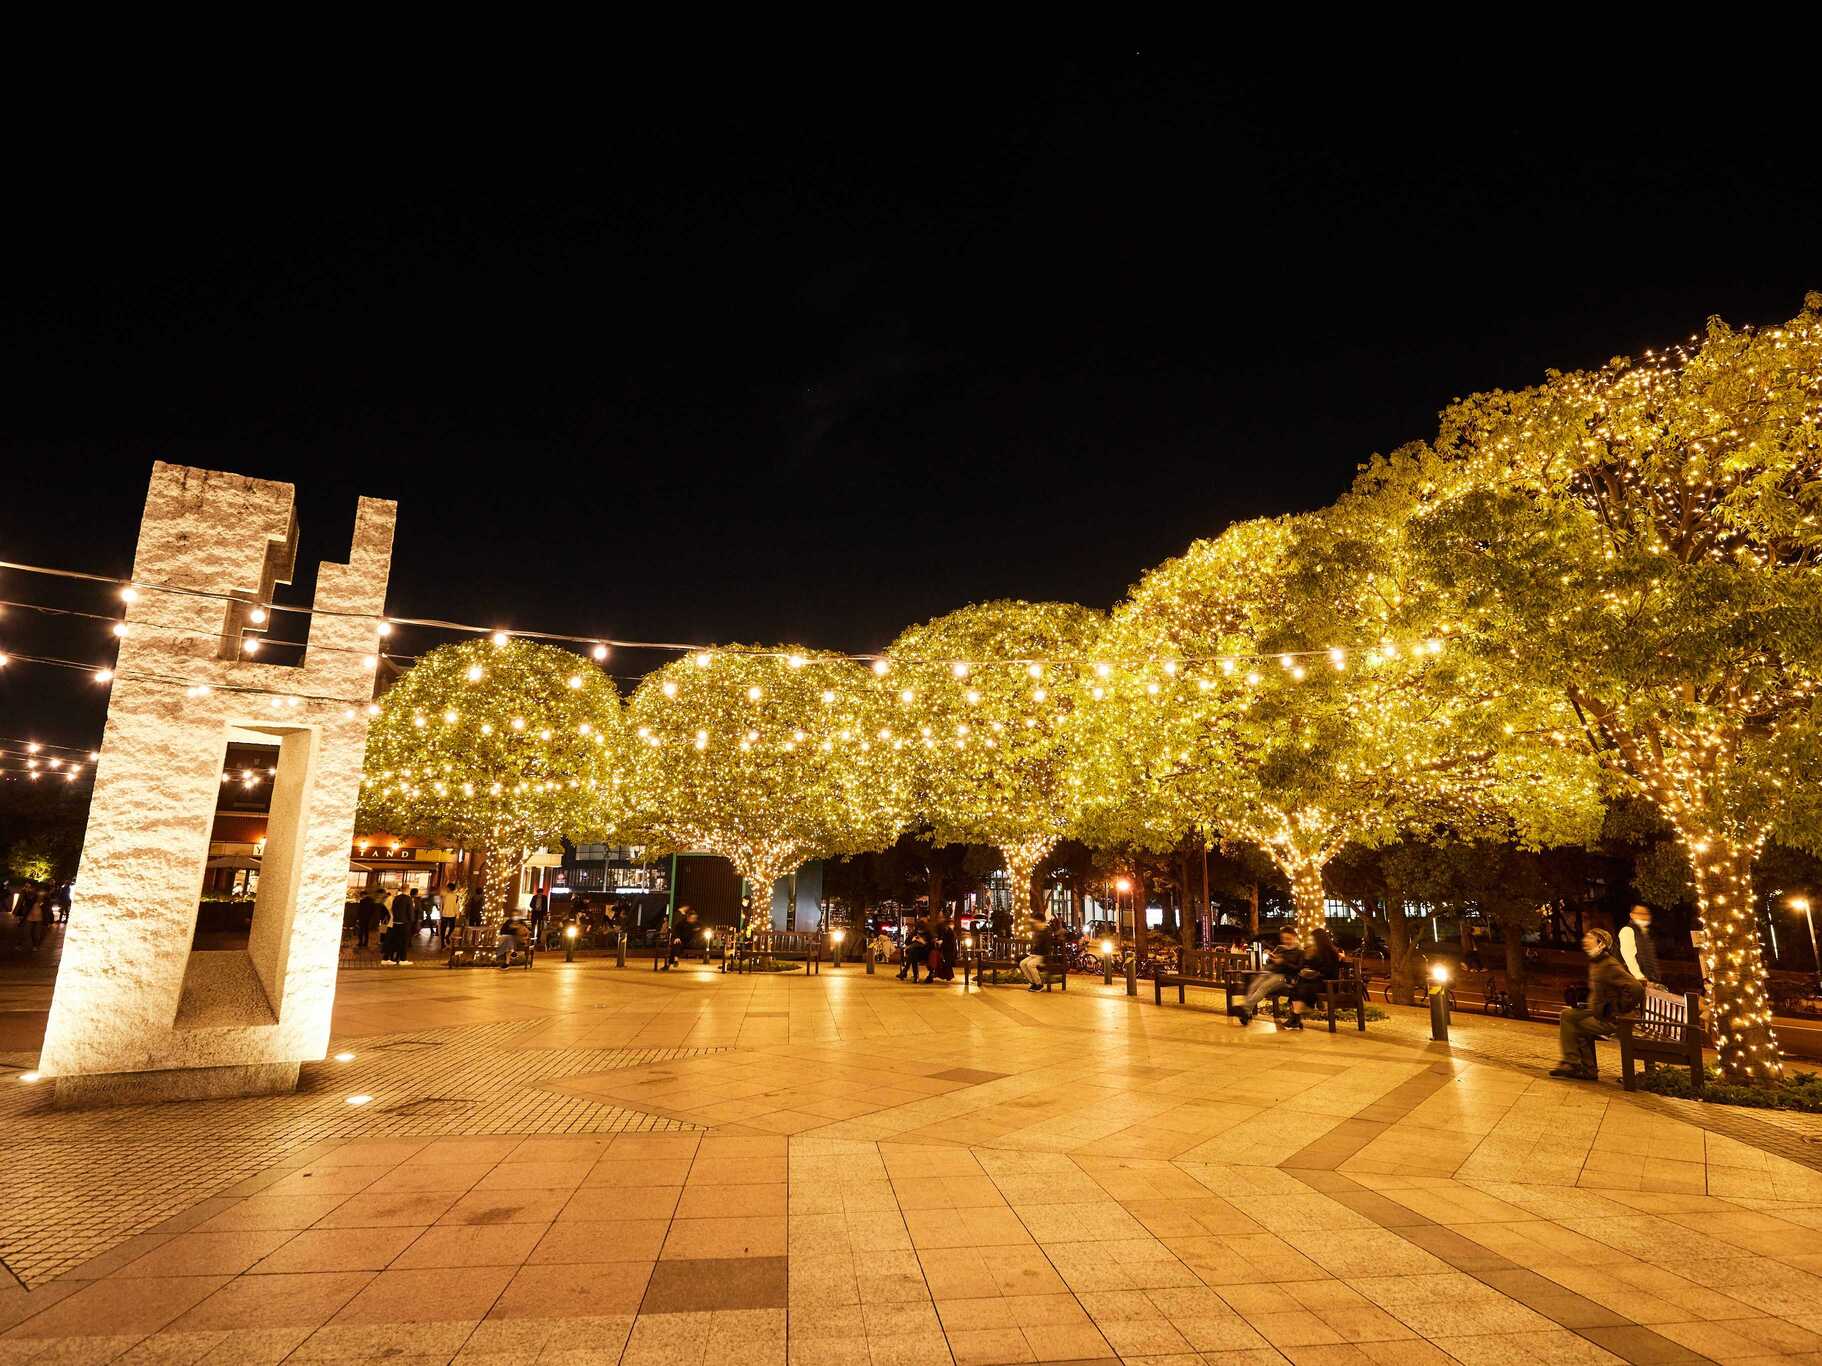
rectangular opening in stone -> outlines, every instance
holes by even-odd
[[[280,746],[272,742],[254,743],[236,738],[227,744],[192,948],[196,951],[243,950],[248,946],[265,850]]]
[[[259,726],[233,727],[229,733],[214,834],[242,837],[212,840],[205,886],[229,891],[225,899],[202,901],[174,1025],[185,1030],[277,1022],[290,929],[294,920],[302,862],[301,835],[305,825],[316,741],[314,729]]]

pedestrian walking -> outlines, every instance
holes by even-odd
[[[1558,1024],[1561,1061],[1549,1074],[1558,1077],[1598,1081],[1597,1039],[1611,1037],[1617,1030],[1616,1017],[1636,1005],[1642,994],[1642,986],[1613,952],[1613,938],[1603,929],[1590,929],[1583,937],[1582,948],[1588,960],[1588,1001],[1585,1007],[1570,1006],[1563,1011]]]

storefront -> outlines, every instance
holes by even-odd
[[[452,868],[457,856],[451,849],[428,847],[424,841],[375,836],[358,838],[351,851],[346,899],[357,902],[366,893],[387,899],[408,888],[423,897],[452,880]]]

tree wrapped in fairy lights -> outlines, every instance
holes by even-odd
[[[628,789],[633,795],[631,818],[646,845],[657,850],[702,850],[728,858],[747,885],[749,933],[769,926],[771,890],[778,879],[808,860],[882,848],[898,837],[907,816],[903,785],[874,678],[863,667],[839,655],[786,646],[766,648],[733,646],[690,654],[645,677],[628,705]]]
[[[1299,926],[1307,931],[1325,923],[1324,867],[1350,841],[1378,845],[1408,833],[1509,834],[1534,842],[1592,833],[1599,816],[1591,775],[1553,750],[1518,746],[1518,701],[1499,692],[1481,666],[1450,648],[1448,623],[1417,617],[1402,602],[1378,509],[1356,506],[1316,515],[1244,522],[1149,572],[1111,616],[1081,708],[1073,802],[1081,828],[1094,837],[1155,845],[1193,829],[1212,839],[1243,839],[1263,848],[1290,883]]]
[[[1075,604],[1002,600],[973,605],[904,631],[888,648],[882,685],[898,718],[893,725],[910,773],[918,815],[931,826],[936,844],[977,843],[998,847],[1006,864],[1015,915],[1028,916],[1034,905],[1033,879],[1039,863],[1065,834],[1071,715],[1078,703],[1076,688],[1087,650],[1105,621],[1101,613]]]
[[[616,818],[621,709],[614,683],[595,665],[558,647],[501,637],[439,647],[425,655],[381,698],[369,731],[356,828],[447,840],[482,853],[485,920],[494,925],[508,911],[520,869],[531,851],[564,838],[580,842],[612,834]]]
[[[1456,621],[1458,645],[1528,686],[1559,690],[1574,712],[1564,737],[1593,753],[1626,788],[1650,801],[1675,832],[1693,870],[1716,1045],[1728,1079],[1761,1082],[1782,1076],[1756,919],[1751,871],[1767,839],[1822,850],[1822,822],[1812,778],[1822,751],[1816,687],[1822,666],[1822,294],[1810,294],[1800,315],[1773,328],[1734,328],[1716,319],[1688,344],[1584,372],[1554,373],[1533,389],[1475,395],[1445,411],[1437,439],[1372,464],[1359,480],[1363,493],[1396,489],[1414,505],[1409,538],[1428,559],[1426,594]]]

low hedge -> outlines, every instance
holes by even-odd
[[[1790,1073],[1780,1084],[1750,1085],[1726,1082],[1718,1068],[1708,1068],[1702,1094],[1696,1095],[1687,1067],[1655,1067],[1645,1069],[1639,1080],[1640,1089],[1662,1095],[1743,1107],[1790,1110],[1808,1113],[1822,1113],[1822,1073]]]

